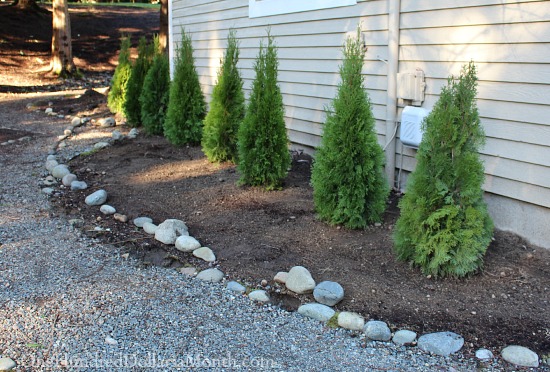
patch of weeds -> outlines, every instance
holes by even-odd
[[[85,151],[79,154],[81,155],[79,156],[86,157],[94,154],[100,150],[99,148],[92,148],[92,149]]]
[[[335,312],[335,314],[326,322],[326,326],[329,328],[335,329],[339,327],[338,323],[338,319],[340,312]]]
[[[43,348],[44,346],[42,344],[38,343],[27,343],[26,345],[28,348],[39,349]]]

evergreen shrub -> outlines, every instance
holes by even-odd
[[[126,91],[128,79],[129,79],[132,67],[130,60],[130,48],[131,44],[129,36],[123,36],[121,40],[121,46],[118,60],[118,64],[113,75],[111,82],[110,89],[108,94],[107,105],[112,113],[123,113],[124,102],[126,95]]]
[[[159,135],[163,134],[163,127],[169,100],[170,77],[169,76],[169,61],[167,55],[163,54],[157,54],[154,59],[151,67],[148,71],[143,84],[143,88],[139,98],[141,109],[141,120],[146,133],[151,134]]]
[[[231,30],[228,36],[228,45],[218,73],[218,80],[212,94],[212,99],[210,103],[210,109],[205,119],[204,124],[202,142],[202,148],[204,153],[211,162],[219,162],[230,161],[237,162],[238,153],[237,146],[237,135],[240,124],[244,118],[245,106],[244,94],[242,89],[243,83],[237,65],[239,57],[238,40],[237,42],[235,31]]]
[[[241,175],[240,183],[255,186],[262,186],[269,190],[280,188],[283,180],[286,176],[291,162],[288,146],[288,139],[284,119],[284,109],[282,97],[277,81],[278,68],[277,49],[272,36],[268,32],[268,42],[266,47],[261,43],[260,50],[254,65],[256,75],[252,85],[252,89],[244,120],[239,128],[238,137],[238,148],[239,152],[238,169]]]
[[[407,191],[400,203],[401,214],[396,224],[394,235],[395,247],[398,258],[420,267],[424,273],[436,277],[462,277],[474,272],[482,266],[484,255],[492,237],[493,225],[483,198],[482,186],[484,179],[484,168],[479,156],[478,151],[485,139],[476,104],[477,78],[475,66],[472,61],[469,65],[464,66],[458,79],[450,77],[432,111],[423,123],[424,135],[417,154],[417,167],[410,176],[407,185]]]
[[[155,44],[159,43],[154,41],[149,44],[144,36],[139,40],[138,49],[138,56],[132,68],[128,81],[125,94],[125,98],[123,108],[126,119],[131,126],[136,127],[141,125],[141,105],[139,100],[142,90],[145,77],[153,61],[155,53]]]
[[[364,88],[364,78],[361,74],[365,53],[358,30],[357,38],[348,38],[343,48],[344,60],[340,68],[341,81],[335,98],[326,110],[326,120],[321,144],[316,153],[312,174],[312,179],[314,202],[319,218],[333,224],[341,224],[351,228],[361,228],[371,223],[380,221],[386,206],[389,189],[383,173],[384,153],[377,141],[375,130],[375,122],[368,94]]]
[[[169,102],[164,127],[164,133],[168,140],[175,145],[192,144],[196,144],[200,143],[202,135],[202,123],[206,114],[206,104],[201,89],[197,72],[195,66],[191,36],[182,29],[182,43],[178,51],[177,55],[173,81],[170,85]]]

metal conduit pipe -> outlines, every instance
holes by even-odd
[[[388,182],[391,188],[395,186],[396,149],[395,140],[396,125],[397,119],[397,78],[399,59],[400,14],[400,0],[388,0],[388,31],[389,35],[388,44],[387,96],[386,101],[386,112],[385,151],[386,165],[385,169]]]

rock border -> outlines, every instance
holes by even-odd
[[[304,304],[296,311],[303,316],[316,320],[330,327],[340,327],[353,332],[360,332],[371,342],[393,343],[398,346],[415,347],[429,353],[442,356],[449,356],[461,351],[465,340],[458,334],[448,331],[424,334],[418,337],[417,333],[406,329],[399,329],[393,332],[385,322],[374,319],[365,319],[362,315],[351,312],[338,312],[331,308],[344,298],[344,290],[339,283],[327,281],[317,284],[308,270],[301,266],[294,266],[287,272],[281,271],[273,278],[274,282],[297,294],[313,293],[316,302]],[[209,283],[224,283],[227,290],[249,297],[250,300],[261,304],[271,302],[267,290],[256,288],[248,288],[235,281],[227,281],[226,275],[217,268],[219,264],[212,249],[202,246],[195,238],[190,235],[184,221],[173,219],[168,219],[156,225],[150,217],[142,216],[133,220],[134,225],[164,244],[175,245],[176,249],[188,253],[209,263],[210,268],[200,271],[193,267],[185,267],[177,270],[181,273]],[[56,155],[58,149],[67,146],[63,141],[74,134],[74,129],[89,122],[97,122],[103,129],[117,126],[115,119],[111,117],[95,120],[68,116],[71,120],[71,125],[65,129],[63,134],[57,137],[56,143],[48,153],[45,166],[50,174],[42,183],[42,192],[48,196],[55,196],[56,178],[60,180],[70,172],[68,166],[58,163]],[[530,349],[515,345],[510,345],[503,348],[500,353],[502,360],[519,367],[539,367],[539,356]],[[104,216],[112,215],[114,219],[125,224],[128,220],[127,215],[116,213],[116,207],[107,204],[108,194],[103,190],[97,190],[105,193],[100,203],[86,204],[98,207]],[[91,151],[98,151],[125,137],[135,139],[140,132],[134,127],[126,137],[117,130],[113,131],[111,140],[97,142]],[[490,350],[481,347],[475,353],[477,360],[484,362],[491,361],[495,358]],[[29,135],[19,139],[1,143],[0,146],[30,140]],[[64,166],[68,172],[57,173],[59,177],[55,177],[52,170]],[[44,112],[48,115],[57,115],[50,106]],[[264,279],[260,285],[269,289],[268,282]],[[73,183],[80,182],[75,178],[71,183],[71,191]]]

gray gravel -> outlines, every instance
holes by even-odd
[[[9,105],[25,105],[28,101],[13,101],[13,96],[0,100],[0,119],[15,128],[48,134],[0,151],[0,343],[0,357],[9,357],[17,363],[17,370],[58,370],[81,367],[85,370],[139,370],[150,368],[169,371],[214,366],[214,370],[251,370],[314,371],[387,370],[391,371],[476,370],[476,361],[461,356],[439,357],[429,355],[416,348],[397,347],[389,343],[367,342],[360,334],[349,331],[328,329],[317,321],[267,305],[254,303],[244,296],[226,289],[223,284],[209,284],[170,269],[145,266],[139,261],[123,258],[117,249],[83,236],[62,217],[56,218],[38,184],[48,150],[70,120],[32,112],[15,117],[9,117]],[[67,142],[61,162],[88,144]]]

